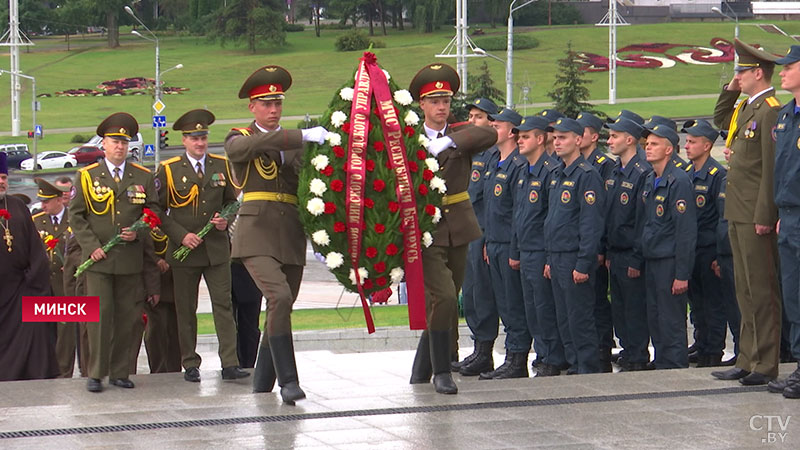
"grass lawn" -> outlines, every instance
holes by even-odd
[[[264,64],[279,64],[289,69],[295,79],[284,106],[284,115],[320,114],[341,85],[351,77],[361,52],[335,52],[334,41],[343,31],[324,30],[320,38],[315,37],[312,30],[287,34],[287,46],[279,48],[261,48],[256,55],[241,47],[222,47],[203,38],[165,35],[161,37],[162,71],[180,63],[185,67],[168,73],[162,78],[166,85],[190,88],[185,94],[165,96],[165,113],[170,123],[186,110],[201,107],[209,108],[222,120],[248,117],[247,102],[236,97],[245,76]],[[93,88],[103,81],[136,76],[153,77],[154,51],[152,44],[128,33],[124,28],[121,32],[122,48],[111,49],[104,48],[105,40],[97,36],[72,39],[73,50],[67,51],[62,38],[52,37],[36,41],[35,51],[20,54],[23,73],[37,77],[37,92],[48,93],[73,88]],[[712,113],[714,99],[626,104],[624,98],[716,93],[733,72],[730,64],[705,66],[682,64],[667,69],[642,69],[622,68],[618,70],[618,105],[600,108],[612,112],[627,106],[646,115],[687,116]],[[530,102],[545,102],[567,42],[571,41],[575,51],[607,54],[607,27],[582,26],[533,28],[525,32],[539,39],[539,47],[515,52],[514,63],[515,88],[526,82],[531,84]],[[40,143],[39,150],[67,150],[73,146],[69,141],[74,133],[59,135],[48,134],[47,129],[94,126],[107,115],[116,111],[129,111],[142,122],[150,122],[152,98],[145,95],[112,97],[41,97],[42,108],[37,119],[45,128],[45,138]],[[453,35],[452,27],[447,26],[432,34],[390,31],[388,36],[379,36],[387,48],[375,49],[379,61],[401,85],[407,84],[422,65],[436,60],[455,65],[454,58],[438,59],[433,56],[444,48]],[[732,37],[732,23],[676,23],[619,27],[618,47],[636,43],[657,42],[707,46],[713,37]],[[770,34],[743,22],[740,36],[747,42],[756,42],[777,53],[784,53],[793,41],[781,35]],[[592,99],[606,99],[608,73],[587,73]],[[4,87],[0,93],[0,130],[8,130],[9,92]],[[25,81],[22,102],[23,131],[31,125],[29,84]],[[504,89],[504,66],[500,62],[486,59],[498,88]],[[800,35],[800,21],[776,22],[787,33]],[[229,126],[221,125],[212,130],[211,140],[219,143]],[[152,128],[142,127],[144,142],[153,142]],[[17,137],[1,137],[0,144],[29,140]],[[483,27],[489,33],[503,35],[506,29]],[[472,57],[468,62],[474,70],[483,60]],[[0,87],[7,86],[8,77],[0,77]],[[9,60],[3,59],[0,67],[7,68]]]
[[[362,308],[347,308],[299,309],[292,312],[292,327],[294,331],[351,328],[366,328]],[[406,305],[394,305],[392,306],[377,306],[372,309],[374,322],[376,327],[402,326],[408,327],[408,314]],[[212,315],[208,313],[198,314],[198,334],[216,334]],[[262,328],[266,314],[262,312],[259,322]]]

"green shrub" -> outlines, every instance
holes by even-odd
[[[386,45],[383,41],[371,39],[363,33],[357,30],[354,30],[341,35],[336,39],[335,46],[337,51],[355,51],[368,49],[371,44],[373,48],[385,48]]]
[[[284,30],[287,32],[301,32],[305,30],[305,27],[301,24],[295,24],[285,23],[284,26]]]
[[[320,124],[319,119],[319,117],[310,117],[308,123],[304,120],[299,121],[297,124],[296,128],[299,129],[309,128],[317,126]]]
[[[320,29],[325,30],[325,29],[332,30],[345,30],[354,29],[353,25],[349,24],[344,24],[340,23],[336,22],[338,23],[320,24]]]
[[[87,137],[83,135],[77,134],[70,139],[70,143],[81,143],[81,144],[89,141],[90,137]]]
[[[473,41],[477,47],[487,51],[503,51],[507,50],[507,36],[489,36],[474,39]],[[515,50],[529,49],[538,47],[539,42],[535,37],[528,35],[520,34],[514,36],[513,45]]]

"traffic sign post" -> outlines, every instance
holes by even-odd
[[[43,126],[39,124],[36,124],[35,127],[34,131],[34,135],[39,138],[42,138],[43,136]]]
[[[156,115],[152,116],[152,124],[153,128],[162,128],[166,127],[166,116],[164,115]]]
[[[156,154],[155,153],[154,145],[150,144],[146,144],[144,147],[144,156],[147,157],[152,157]]]

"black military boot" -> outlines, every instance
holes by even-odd
[[[611,359],[612,355],[611,347],[607,349],[600,349],[600,356],[599,360],[601,373],[612,373],[613,371],[612,363]]]
[[[498,367],[496,369],[481,373],[479,377],[480,380],[484,380],[495,379],[497,375],[502,372],[506,371],[512,362],[512,352],[506,350],[505,361]]]
[[[306,397],[305,393],[299,386],[296,364],[293,346],[292,335],[288,334],[289,335],[269,336],[269,344],[278,383],[281,388],[280,393],[285,404],[294,405],[296,400],[302,399]]]
[[[527,352],[509,352],[511,360],[504,370],[495,372],[494,379],[526,378],[530,375],[527,368],[528,354]]]
[[[561,374],[561,370],[557,366],[545,363],[541,363],[536,367],[535,372],[536,377],[558,376]]]
[[[482,342],[476,341],[476,348],[478,352],[475,358],[470,363],[463,365],[459,371],[460,374],[464,376],[477,376],[484,372],[488,372],[494,370],[493,353],[494,341],[490,341]]]
[[[426,330],[421,334],[413,364],[410,384],[423,384],[431,382],[432,373],[431,358],[429,338],[429,332]]]
[[[276,374],[269,345],[262,345],[259,349],[253,377],[253,392],[255,393],[272,392],[276,379]]]
[[[700,368],[707,367],[717,367],[722,365],[721,355],[700,355],[696,367]]]
[[[431,364],[433,374],[433,383],[437,393],[446,394],[456,394],[458,389],[452,378],[450,367],[450,330],[441,330],[437,331],[431,330],[429,333]]]
[[[451,372],[460,372],[461,368],[470,363],[476,358],[479,352],[479,343],[476,339],[474,342],[474,348],[473,352],[461,361],[455,361],[451,362]]]

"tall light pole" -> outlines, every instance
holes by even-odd
[[[32,84],[32,101],[31,105],[32,111],[32,120],[33,124],[32,129],[34,130],[33,143],[33,169],[35,172],[37,165],[37,160],[38,156],[37,149],[38,135],[35,131],[37,122],[36,120],[38,107],[38,103],[36,99],[36,81],[34,77],[1,69],[0,70],[0,75],[5,73],[30,80]]]
[[[517,0],[513,0],[509,6],[507,38],[506,78],[506,107],[511,108],[513,107],[513,12],[535,1],[536,0],[528,0],[518,6],[514,6]]]
[[[735,39],[739,39],[739,32],[740,28],[738,15],[733,9],[726,1],[722,3],[727,6],[728,10],[734,15],[732,17],[725,13],[718,7],[712,7],[711,10],[725,18],[735,21],[735,28],[734,35]],[[734,65],[738,65],[738,54],[734,53],[735,57],[734,61]]]

